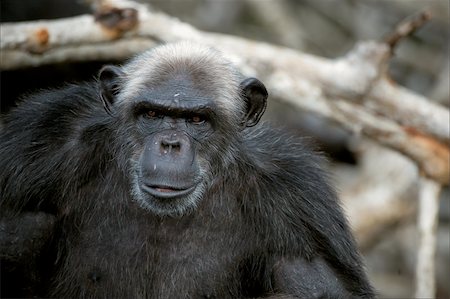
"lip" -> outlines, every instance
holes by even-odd
[[[163,199],[171,199],[179,197],[185,196],[193,192],[197,185],[198,184],[194,184],[194,185],[187,188],[183,188],[181,189],[177,187],[168,186],[156,185],[152,185],[150,186],[145,184],[141,184],[141,189],[147,193],[155,197]]]

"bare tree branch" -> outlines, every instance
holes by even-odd
[[[436,182],[423,177],[420,184],[418,224],[419,242],[418,256],[416,270],[416,283],[415,298],[435,298],[436,294],[435,277],[435,263],[436,241],[436,232],[438,223],[439,195],[442,187]]]

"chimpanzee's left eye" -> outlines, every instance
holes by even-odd
[[[200,115],[195,115],[190,118],[190,122],[197,125],[202,124],[206,121],[204,117]]]

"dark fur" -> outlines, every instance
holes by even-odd
[[[301,141],[265,124],[245,129],[234,127],[225,119],[219,119],[215,134],[206,141],[198,144],[198,154],[209,160],[211,167],[206,191],[196,210],[178,217],[158,216],[139,206],[130,194],[130,154],[139,146],[136,127],[120,113],[107,113],[100,100],[97,83],[89,83],[33,95],[6,117],[0,137],[0,181],[2,218],[18,227],[17,238],[27,238],[20,220],[23,212],[45,212],[56,216],[56,223],[52,238],[39,257],[28,255],[25,261],[39,266],[32,281],[26,280],[5,284],[4,276],[20,273],[21,267],[2,269],[2,296],[46,296],[72,298],[89,297],[112,298],[229,298],[294,295],[304,298],[346,298],[350,297],[373,298],[373,293],[362,267],[361,260],[335,194],[320,166],[322,159],[309,151]],[[1,256],[4,261],[12,260],[2,252]]]

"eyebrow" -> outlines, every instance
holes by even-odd
[[[170,105],[171,102],[164,103],[158,102],[151,102],[143,100],[135,104],[133,109],[135,114],[140,114],[148,110],[153,110],[161,113],[165,115],[179,116],[187,116],[195,114],[199,114],[207,116],[212,117],[216,115],[214,105],[190,105],[189,102],[180,102],[176,105]]]

